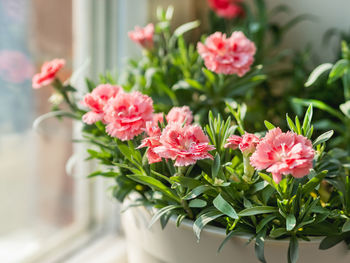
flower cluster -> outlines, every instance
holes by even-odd
[[[241,137],[242,136],[233,135],[228,138],[226,143],[225,146],[227,148],[235,149],[239,148],[243,154],[247,155],[255,151],[257,145],[260,141],[259,137],[253,134],[247,133],[246,133]]]
[[[233,135],[227,139],[226,148],[237,149],[238,147],[245,156],[252,154],[250,158],[250,165],[251,165],[258,170],[266,170],[271,173],[275,182],[278,183],[282,180],[282,175],[291,175],[296,178],[300,178],[309,174],[310,170],[313,166],[314,152],[311,141],[305,137],[291,132],[283,133],[279,127],[269,131],[264,138],[260,139],[256,136],[254,134],[246,133],[242,136]]]
[[[104,118],[105,115],[104,108],[109,100],[116,97],[123,89],[119,86],[113,86],[109,84],[101,84],[94,89],[90,94],[85,95],[83,102],[83,104],[91,110],[83,116],[83,121],[88,124],[92,124],[98,121],[106,122]]]
[[[231,19],[240,16],[244,13],[242,8],[239,4],[241,3],[241,0],[208,0],[210,7],[215,11],[217,15],[224,18]]]
[[[153,36],[154,38],[154,26],[151,22],[150,24],[143,28],[136,26],[134,30],[129,32],[128,34],[130,39],[134,42],[138,44],[145,49],[152,49],[154,45]]]
[[[271,172],[274,180],[278,184],[281,180],[283,175],[291,174],[294,178],[300,178],[309,174],[310,170],[313,166],[313,162],[315,151],[313,150],[311,141],[305,137],[291,132],[283,133],[280,128],[276,128],[269,131],[257,146],[256,150],[250,158],[252,165],[257,169],[261,170],[265,169],[269,172]]]
[[[197,125],[192,125],[193,115],[188,106],[182,107],[173,107],[169,112],[166,117],[168,123],[162,132],[158,126],[158,122],[148,122],[146,126],[146,132],[148,137],[143,140],[139,148],[148,147],[147,157],[148,156],[149,163],[160,162],[162,158],[175,160],[175,166],[186,166],[195,164],[197,160],[208,159],[214,158],[208,153],[216,148],[209,144],[209,139],[204,133],[201,127]]]
[[[45,62],[41,68],[41,72],[34,75],[33,79],[32,80],[32,85],[34,89],[38,89],[42,87],[50,85],[55,79],[58,72],[65,64],[65,60],[63,59],[54,59],[54,60],[47,62]]]
[[[197,45],[198,52],[202,57],[204,59],[205,65],[208,69],[219,74],[236,74],[241,77],[247,73],[254,61],[254,56],[256,52],[256,48],[254,42],[250,41],[242,32],[236,31],[228,38],[222,32],[217,32],[211,35],[206,39],[204,44],[200,42]]]

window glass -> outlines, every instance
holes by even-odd
[[[44,61],[59,57],[66,58],[67,66],[59,74],[63,80],[71,74],[72,41],[72,0],[53,1],[41,0],[0,0],[0,156],[0,262],[18,262],[23,257],[37,251],[46,239],[68,227],[74,222],[73,204],[74,190],[74,179],[66,174],[65,165],[72,153],[71,132],[71,122],[52,119],[44,122],[39,126],[38,131],[33,131],[32,124],[34,118],[51,110],[48,100],[53,90],[49,87],[34,91],[31,87],[31,78],[34,73],[40,70],[40,66]]]

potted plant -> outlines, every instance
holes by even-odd
[[[144,28],[136,28],[129,37],[144,48],[144,59],[139,63],[131,62],[131,69],[126,73],[124,81],[118,79],[119,86],[109,73],[102,77],[99,85],[87,80],[87,89],[82,100],[68,81],[63,83],[55,75],[64,65],[64,60],[58,59],[45,63],[41,71],[33,77],[33,88],[52,85],[55,91],[54,112],[50,115],[70,117],[83,123],[83,141],[91,146],[88,151],[90,158],[99,160],[101,168],[88,177],[103,176],[115,180],[113,195],[120,201],[125,201],[126,212],[123,216],[127,239],[130,243],[130,262],[211,262],[218,259],[222,262],[256,262],[281,262],[283,256],[289,262],[309,262],[310,260],[348,262],[350,258],[350,253],[341,246],[350,245],[350,184],[348,159],[335,148],[326,149],[326,142],[334,135],[332,130],[315,137],[312,123],[313,109],[312,103],[301,120],[296,116],[294,121],[287,115],[286,121],[289,131],[284,131],[270,122],[261,120],[268,130],[254,130],[249,128],[264,126],[245,118],[247,113],[246,94],[251,88],[264,84],[269,75],[266,69],[270,64],[254,65],[254,57],[258,46],[241,31],[235,31],[229,35],[218,32],[213,33],[194,46],[186,44],[182,34],[199,25],[196,21],[181,26],[171,33],[169,27],[172,9],[158,11],[160,21],[156,26],[150,24]],[[69,111],[61,109],[62,100],[68,105]],[[323,250],[334,247],[330,252],[318,252],[318,247]],[[196,238],[200,241],[199,246],[192,236],[192,228]],[[164,231],[155,223],[159,220]],[[217,256],[215,251],[224,249]],[[256,259],[251,256],[254,248]]]

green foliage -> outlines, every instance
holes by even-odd
[[[99,167],[87,177],[101,176],[114,181],[115,185],[111,187],[112,195],[121,202],[131,193],[138,193],[138,199],[132,206],[142,205],[152,207],[154,212],[150,227],[159,220],[163,229],[171,216],[176,217],[177,227],[186,218],[194,220],[193,229],[196,236],[200,240],[200,233],[208,224],[226,228],[227,235],[218,250],[231,238],[238,235],[243,235],[255,240],[255,253],[260,262],[266,262],[264,254],[264,242],[266,238],[289,239],[288,262],[298,262],[298,239],[308,240],[310,236],[324,236],[320,249],[327,249],[343,241],[350,243],[350,132],[350,52],[347,43],[342,43],[342,58],[334,64],[327,63],[317,67],[306,82],[307,69],[305,63],[309,58],[308,54],[288,52],[275,53],[285,34],[293,26],[308,17],[304,15],[297,17],[283,25],[270,22],[264,0],[256,0],[254,10],[244,4],[246,16],[228,22],[211,13],[211,25],[228,33],[241,28],[258,47],[254,66],[244,77],[216,74],[205,68],[194,44],[188,41],[188,32],[200,26],[198,21],[189,22],[171,31],[172,8],[157,10],[158,22],[155,26],[155,49],[145,50],[141,60],[130,60],[127,70],[117,77],[108,72],[100,77],[100,83],[120,84],[128,91],[136,90],[153,97],[155,112],[167,112],[173,106],[188,105],[194,112],[196,121],[203,125],[204,130],[215,150],[211,151],[212,159],[199,160],[190,166],[176,167],[171,159],[149,165],[147,157],[147,149],[138,149],[144,134],[126,142],[109,136],[102,121],[90,125],[82,124],[83,139],[79,141],[89,144],[88,159],[97,160]],[[228,138],[234,134],[244,135],[248,130],[261,131],[265,127],[270,130],[280,126],[280,113],[290,109],[289,98],[298,114],[292,118],[286,114],[286,126],[292,132],[311,140],[315,151],[314,165],[307,176],[298,179],[286,174],[278,184],[267,170],[257,171],[252,168],[251,176],[246,180],[247,168],[250,164],[249,154],[243,155],[239,149],[233,150],[225,147]],[[74,87],[56,80],[54,86],[68,106],[70,112],[60,110],[60,105],[56,105],[51,116],[68,117],[80,120],[87,111],[80,108]],[[296,98],[303,91],[305,82],[305,95],[322,82],[322,88],[342,84],[344,101],[336,107],[331,103],[324,103],[322,98]],[[287,78],[290,85],[300,87],[282,94],[283,100],[272,93],[274,81]],[[284,4],[273,9],[271,15],[290,11]],[[86,90],[91,93],[97,84],[86,79]],[[280,71],[275,68],[283,61],[290,67]],[[332,146],[337,145],[344,148],[328,150],[326,143]],[[327,131],[322,133],[317,132],[317,127],[327,127]],[[164,116],[164,123],[158,125],[163,130],[167,122]],[[274,119],[275,125],[268,121],[262,118]],[[303,117],[302,106],[308,107]],[[326,114],[319,117],[321,110]],[[316,116],[317,122],[311,120]],[[260,132],[261,138],[265,132]]]

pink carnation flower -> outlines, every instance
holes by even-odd
[[[49,85],[53,82],[56,77],[57,72],[65,65],[65,60],[63,59],[55,59],[49,62],[45,62],[41,68],[41,72],[36,74],[33,78],[32,81],[32,85],[34,89],[38,89],[45,86]]]
[[[197,45],[197,50],[204,60],[206,67],[210,70],[219,74],[236,74],[241,77],[247,73],[254,61],[254,57],[256,50],[255,44],[251,41],[240,31],[237,31],[232,33],[231,37],[226,38],[226,34],[222,34],[221,32],[217,32],[211,35],[206,39],[204,44],[200,42]]]
[[[154,152],[154,148],[159,146],[161,145],[160,140],[161,131],[157,124],[151,121],[150,121],[146,123],[146,134],[149,136],[142,140],[141,144],[138,148],[148,147],[147,156],[148,160],[150,164],[159,162],[161,161],[161,157],[157,154]]]
[[[152,121],[153,115],[153,102],[151,98],[138,92],[133,92],[131,93],[122,93],[118,94],[115,98],[110,99],[104,108],[105,115],[104,118],[107,123],[106,131],[110,136],[118,138],[123,141],[132,139],[143,132],[147,121]]]
[[[185,119],[187,125],[191,124],[193,120],[193,117],[192,112],[188,106],[184,106],[182,107],[173,107],[169,112],[166,117],[168,123],[176,122],[181,124],[185,122]]]
[[[301,178],[309,174],[310,170],[313,166],[314,150],[311,141],[305,137],[291,132],[283,133],[280,128],[276,128],[269,131],[259,144],[250,159],[251,165],[260,170],[266,169],[266,171],[271,172],[274,180],[278,184],[281,180],[283,175],[291,174],[294,178]]]
[[[156,113],[154,114],[153,115],[153,125],[157,125],[158,127],[158,123],[163,123],[164,121],[163,115],[165,114],[161,113]]]
[[[103,121],[105,124],[104,117],[104,107],[107,103],[109,99],[114,98],[121,92],[124,92],[120,86],[114,86],[110,84],[101,84],[94,89],[91,93],[85,95],[83,100],[83,104],[91,110],[85,114],[84,114],[82,118],[84,122],[88,124],[92,124],[98,121]]]
[[[159,155],[160,157],[175,160],[175,166],[186,166],[190,165],[195,164],[197,160],[206,159],[208,158],[213,159],[212,155],[208,153],[216,148],[209,144],[209,139],[204,133],[201,127],[194,125],[189,125],[183,126],[179,123],[169,123],[165,128],[162,133],[160,140],[161,146],[156,147],[153,149],[155,153]]]
[[[256,135],[249,133],[245,133],[242,137],[235,135],[230,136],[227,140],[227,142],[224,147],[226,148],[230,148],[234,149],[239,148],[243,154],[249,154],[254,152],[260,140]]]
[[[129,38],[134,42],[142,46],[143,48],[148,49],[152,49],[154,44],[153,40],[154,30],[154,25],[151,23],[146,26],[147,27],[141,28],[137,26],[136,26],[134,30],[129,32],[128,33]]]
[[[208,0],[210,7],[215,11],[218,16],[230,19],[237,17],[243,14],[244,13],[242,7],[238,4],[242,1],[240,0]]]

